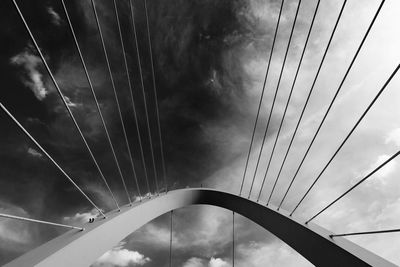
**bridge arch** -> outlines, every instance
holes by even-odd
[[[328,236],[332,233],[312,223],[306,225],[293,218],[288,216],[286,212],[266,207],[253,201],[226,192],[202,188],[200,189],[183,189],[171,191],[152,199],[142,201],[131,206],[122,207],[120,211],[113,211],[107,214],[107,219],[98,218],[94,223],[86,223],[84,231],[72,230],[27,253],[5,265],[6,267],[37,266],[57,266],[61,267],[80,266],[88,266],[124,238],[150,221],[172,210],[193,205],[202,204],[216,206],[236,212],[258,224],[273,234],[294,249],[313,264],[319,266],[396,266],[367,250],[341,237],[332,239]]]

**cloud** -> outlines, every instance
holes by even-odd
[[[212,267],[230,267],[231,265],[227,262],[220,258],[217,258],[211,257],[207,265],[205,259],[203,259],[196,257],[191,257],[193,258],[189,258],[182,266],[183,267],[207,267],[205,266]]]
[[[51,15],[52,19],[52,21],[55,25],[59,26],[61,24],[62,20],[60,16],[52,7],[48,7],[47,10],[47,12]]]
[[[216,258],[212,257],[209,262],[209,267],[229,267],[230,265],[229,263],[219,258]]]
[[[181,210],[174,212],[174,229],[182,229],[179,231],[173,231],[173,237],[174,249],[184,252],[190,251],[195,247],[201,255],[210,257],[222,251],[227,244],[231,243],[231,228],[226,226],[232,221],[232,213],[227,211],[221,212],[220,208],[204,206],[200,206],[185,210]],[[135,238],[131,241],[139,241],[160,248],[169,248],[170,232],[169,224],[160,224],[152,222],[143,227],[140,231],[141,235]]]
[[[204,260],[200,258],[194,257],[193,257],[189,259],[181,266],[184,267],[203,267],[204,265]]]
[[[214,207],[200,207],[196,209],[192,208],[194,211],[188,211],[192,220],[185,218],[188,214],[182,214],[179,216],[185,220],[181,221],[181,226],[187,228],[195,228],[195,232],[177,233],[181,247],[184,249],[190,246],[195,246],[202,250],[207,254],[211,256],[219,250],[217,249],[223,247],[231,242],[231,236],[230,234],[231,228],[226,226],[230,225],[232,213],[227,211],[221,212],[220,208]]]
[[[143,229],[141,230],[144,234],[142,236],[143,240],[141,240],[145,243],[156,245],[159,247],[165,247],[163,248],[169,247],[170,233],[169,227],[165,227],[159,226],[153,223],[148,223],[150,224],[145,225]],[[183,244],[181,240],[179,240],[177,236],[173,232],[174,247],[177,248],[181,248],[182,244]]]
[[[33,156],[34,157],[42,158],[43,156],[41,153],[32,148],[28,148],[27,153]]]
[[[400,147],[400,128],[396,128],[390,132],[389,133],[386,138],[385,141],[386,144],[392,143]]]
[[[276,242],[269,244],[262,243],[256,242],[252,242],[247,244],[240,244],[237,249],[238,253],[242,256],[238,262],[240,266],[256,267],[257,266],[294,266],[298,267],[305,266],[313,266],[308,261],[299,254],[285,244],[280,242]]]
[[[396,227],[398,223],[398,218],[400,218],[400,198],[399,198],[392,202],[393,203],[388,203],[376,217],[372,218],[374,220],[374,224],[372,224],[377,226],[377,228],[382,226],[383,224],[387,229],[388,225],[392,227]]]
[[[384,179],[385,178],[394,172],[396,167],[396,163],[394,159],[392,161],[388,163],[373,175],[375,177],[370,177],[373,178],[366,181],[370,184],[378,181],[383,184],[387,184],[386,183]],[[390,156],[385,154],[379,156],[373,164],[371,164],[367,171],[364,173],[366,174],[370,173],[372,171],[377,167],[379,166],[388,159],[390,158]]]
[[[45,87],[42,78],[42,74],[38,71],[37,67],[41,62],[40,58],[32,54],[31,55],[28,51],[24,51],[14,56],[10,60],[11,64],[24,67],[28,77],[23,77],[22,80],[23,84],[30,88],[35,95],[37,99],[42,100],[45,98],[49,91]]]
[[[79,105],[77,104],[72,102],[70,98],[66,96],[64,96],[65,99],[68,106],[71,107],[76,107]]]
[[[15,222],[15,220],[9,219],[5,219],[1,221],[0,226],[0,240],[2,240],[0,243],[6,244],[13,243],[21,244],[22,243],[30,243],[31,241],[31,235],[29,232],[29,230],[23,223],[19,222]]]
[[[32,242],[32,234],[27,224],[22,222],[11,219],[5,219],[1,218],[0,221],[0,248],[9,250],[15,248],[18,250],[18,246],[21,246],[21,244],[27,244]],[[4,213],[18,216],[29,217],[29,214],[22,208],[6,202],[0,200],[0,212]]]
[[[118,246],[107,252],[100,257],[92,266],[97,267],[115,266],[119,266],[123,267],[128,266],[132,264],[135,266],[142,266],[147,263],[151,261],[151,259],[136,251],[125,249],[122,247],[126,244],[122,241]]]

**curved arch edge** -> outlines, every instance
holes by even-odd
[[[152,220],[172,210],[198,204],[202,204],[216,206],[236,212],[258,224],[273,234],[295,250],[312,263],[317,266],[397,266],[361,247],[341,237],[330,238],[331,232],[312,223],[306,225],[291,217],[283,210],[278,211],[241,197],[223,191],[201,188],[196,189],[183,189],[171,191],[158,197],[122,207],[120,211],[109,212],[106,219],[99,218],[93,223],[84,224],[85,231],[72,230],[38,247],[5,265],[5,267],[36,266],[88,266],[127,236]]]

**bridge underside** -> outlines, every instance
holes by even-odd
[[[84,225],[85,231],[72,230],[27,253],[6,265],[8,267],[35,266],[67,267],[74,266],[89,266],[104,253],[109,250],[124,238],[150,221],[169,211],[192,205],[203,204],[221,207],[236,212],[258,224],[276,236],[290,246],[316,266],[395,266],[395,265],[343,238],[339,237],[333,239],[329,238],[330,232],[311,223],[306,225],[290,217],[283,211],[277,211],[236,195],[224,192],[201,188],[203,189],[186,189],[176,190],[152,199],[143,201],[132,206],[122,207],[120,212],[114,211],[107,214],[107,219],[98,218],[94,223]]]

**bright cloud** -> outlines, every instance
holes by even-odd
[[[48,93],[48,91],[45,87],[42,79],[42,75],[37,68],[41,61],[39,57],[29,53],[27,50],[18,54],[10,59],[11,64],[24,67],[28,77],[22,77],[22,81],[26,86],[30,88],[35,95],[37,99],[42,100],[45,98]]]
[[[209,267],[229,267],[230,265],[229,263],[219,258],[214,258],[212,257],[209,262]]]
[[[48,7],[47,10],[47,11],[50,15],[52,17],[52,21],[55,25],[59,26],[60,25],[62,20],[60,16],[52,7]]]
[[[204,263],[203,259],[197,258],[198,257],[193,257],[189,259],[181,266],[184,267],[202,267],[204,266],[203,261]]]
[[[385,140],[386,145],[387,144],[392,143],[400,147],[400,128],[395,128],[397,129],[392,130],[387,136]]]
[[[207,267],[205,266],[212,267],[230,267],[231,265],[227,262],[220,258],[217,258],[211,257],[208,263],[209,264],[206,264],[206,260],[197,257],[193,257],[189,259],[181,266],[184,267]]]
[[[379,180],[382,184],[386,183],[384,179],[385,178],[392,173],[393,173],[396,167],[396,163],[393,159],[392,161],[388,163],[384,166],[378,171],[374,174],[374,178],[369,180],[368,179],[369,183],[373,182],[373,180]],[[369,173],[388,159],[391,157],[388,155],[379,155],[377,159],[370,167],[366,173]]]
[[[33,156],[34,157],[38,157],[40,158],[44,156],[39,152],[32,148],[28,148],[27,153]]]
[[[122,241],[118,246],[107,252],[100,257],[92,266],[98,267],[115,266],[119,266],[123,267],[128,266],[132,264],[135,266],[142,266],[147,263],[151,261],[151,259],[136,251],[131,251],[122,247],[126,244]]]
[[[70,98],[66,96],[64,96],[65,99],[68,106],[71,107],[76,107],[79,105],[77,104],[72,102]]]

